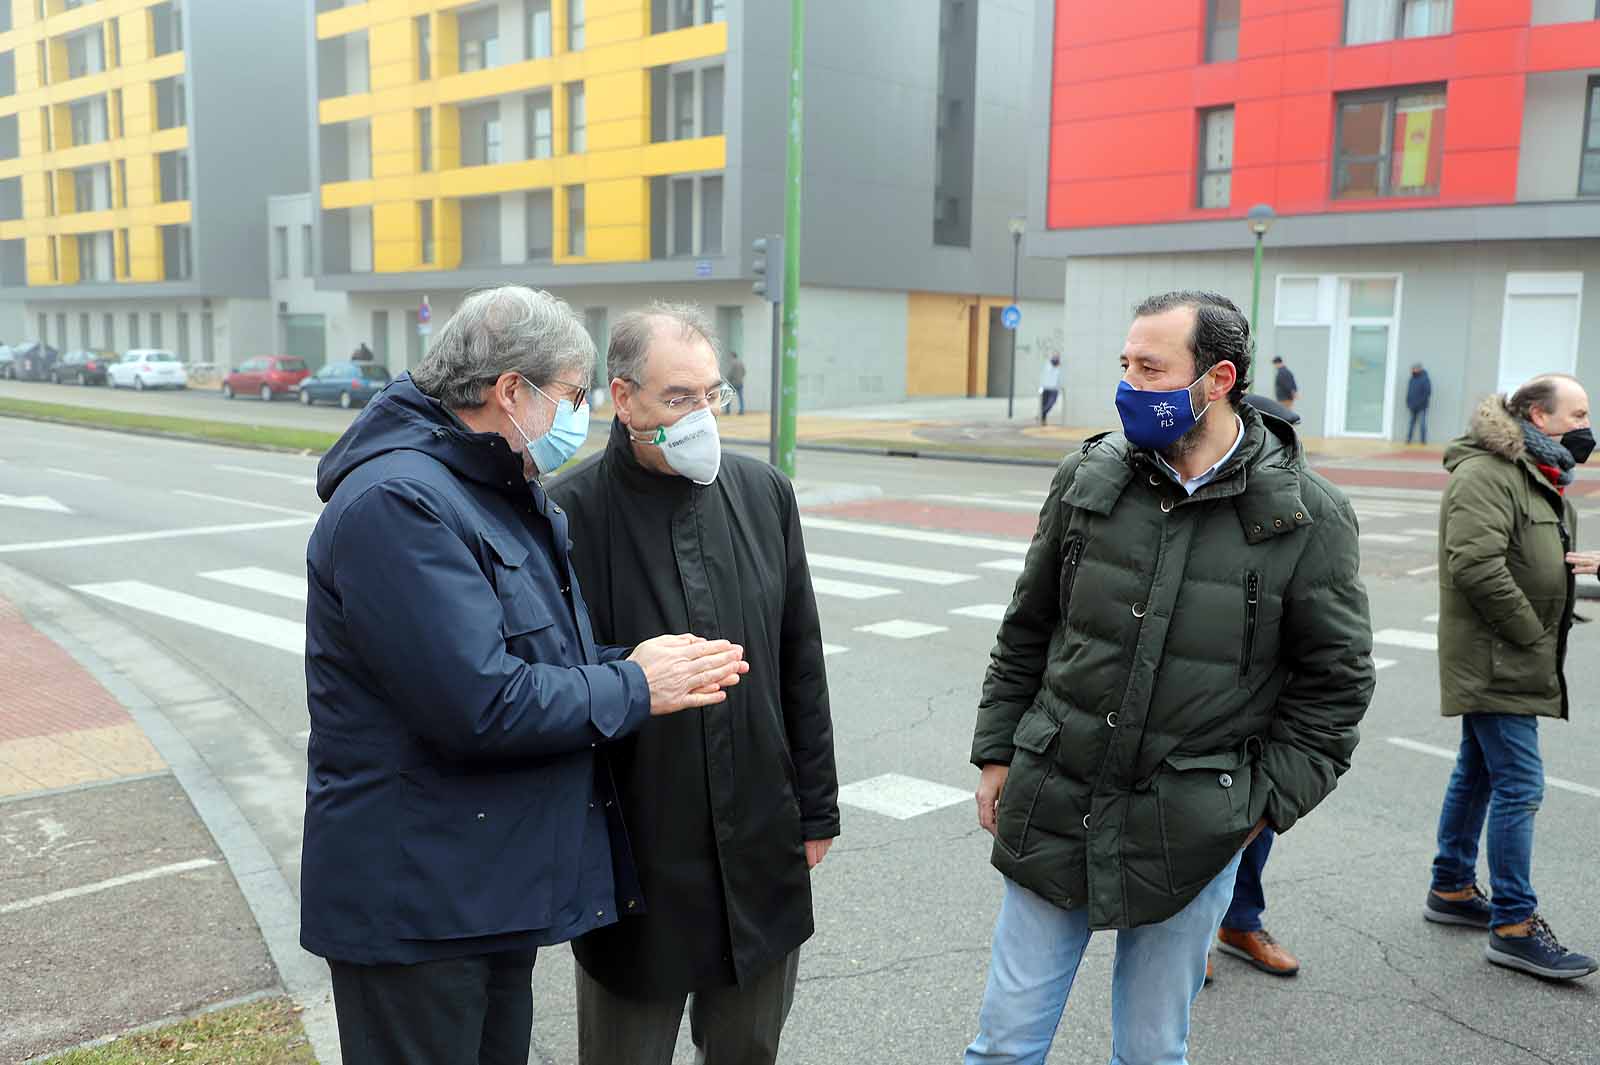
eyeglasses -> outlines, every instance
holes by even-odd
[[[589,387],[574,384],[557,380],[552,382],[553,385],[572,390],[573,394],[572,404],[575,409],[583,406],[590,391]],[[548,399],[550,398],[546,393],[531,381],[523,377],[530,387]]]
[[[675,414],[686,413],[703,405],[715,411],[726,411],[737,394],[731,385],[723,384],[703,395],[690,394],[686,395],[677,395],[662,401],[669,411]],[[643,386],[636,380],[628,378],[629,383],[637,389]]]

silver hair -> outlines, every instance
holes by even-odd
[[[453,409],[472,409],[483,405],[482,390],[507,373],[518,373],[541,388],[564,374],[586,384],[591,380],[596,357],[594,342],[568,303],[548,293],[517,284],[472,292],[445,324],[422,361],[411,374],[416,387]]]
[[[645,307],[628,311],[621,317],[611,331],[607,357],[608,376],[613,379],[620,378],[636,383],[640,382],[644,364],[652,340],[660,327],[677,328],[685,340],[697,335],[711,345],[720,363],[722,346],[711,318],[699,304],[654,301]]]

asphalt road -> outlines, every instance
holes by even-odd
[[[1049,476],[1049,470],[803,453],[800,486],[813,495],[859,501],[808,510],[807,535],[822,605],[841,781],[847,786],[843,837],[816,874],[818,934],[802,953],[801,984],[781,1055],[787,1063],[955,1061],[973,1032],[1001,888],[969,798],[977,773],[967,763],[973,713],[994,630]],[[1353,769],[1335,794],[1279,842],[1267,872],[1268,928],[1303,960],[1301,976],[1280,981],[1219,956],[1217,982],[1196,1004],[1191,1060],[1206,1063],[1586,1063],[1600,1058],[1600,979],[1557,987],[1487,966],[1479,935],[1427,926],[1420,918],[1437,812],[1458,731],[1438,716],[1433,634],[1435,497],[1424,491],[1354,489],[1382,671]],[[306,720],[301,659],[294,646],[303,617],[304,543],[317,509],[313,460],[0,419],[0,507],[0,561],[73,593],[193,668],[245,710],[199,712],[176,721],[260,833],[291,884],[297,884]],[[1573,786],[1549,788],[1540,820],[1534,872],[1544,914],[1572,946],[1600,951],[1600,912],[1586,896],[1600,852],[1600,735],[1593,698],[1600,623],[1577,628],[1570,652],[1575,721],[1544,723],[1547,774]],[[1110,934],[1095,938],[1061,1025],[1052,1062],[1103,1060],[1109,1055]],[[536,1060],[575,1060],[570,954],[552,949],[536,965]],[[1588,515],[1586,545],[1600,543],[1600,513]]]

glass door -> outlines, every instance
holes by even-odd
[[[1330,435],[1388,439],[1394,408],[1394,376],[1397,353],[1399,279],[1391,276],[1370,278],[1341,278],[1330,355],[1329,391],[1326,423]]]

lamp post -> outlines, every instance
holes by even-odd
[[[1018,282],[1021,240],[1026,230],[1026,217],[1015,215],[1008,220],[1008,227],[1012,237],[1013,249],[1013,280],[1011,292],[1011,305],[1016,306],[1019,297]],[[1013,416],[1014,412],[1016,356],[1017,346],[1017,328],[1010,328],[1010,372],[1008,376],[1007,416],[1009,421]]]
[[[1266,204],[1258,204],[1248,209],[1246,221],[1255,238],[1252,297],[1250,323],[1252,337],[1258,337],[1258,323],[1259,301],[1263,254],[1263,241],[1275,218],[1275,212],[1271,206]]]

